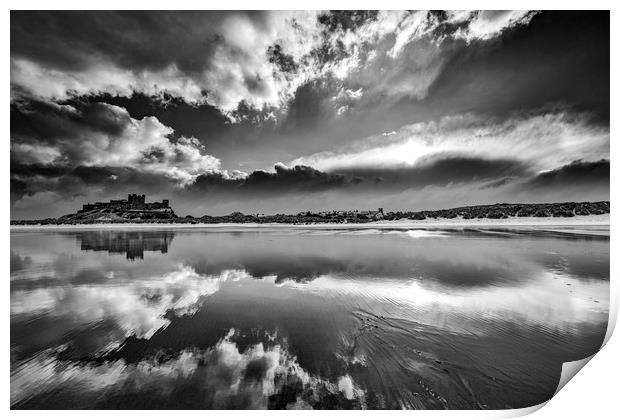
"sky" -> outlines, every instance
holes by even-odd
[[[424,210],[477,204],[609,200],[610,144],[610,12],[462,11],[231,11],[122,11],[11,11],[10,102],[11,219],[55,217],[74,212],[84,203],[122,198],[131,193],[147,194],[147,201],[169,199],[177,215],[222,215],[237,211],[267,214],[346,209]]]

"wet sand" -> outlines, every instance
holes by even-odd
[[[531,227],[397,227],[392,224],[384,227],[335,225],[327,229],[310,226],[209,227],[145,226],[90,229],[23,229],[11,231],[11,407],[18,408],[386,408],[444,409],[519,408],[538,404],[550,398],[557,387],[563,362],[584,358],[599,350],[606,332],[609,308],[609,236],[582,233],[598,226],[580,227],[579,233],[570,232],[571,226],[535,229]]]

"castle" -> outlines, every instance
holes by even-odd
[[[111,200],[108,202],[97,202],[93,204],[84,204],[82,208],[78,213],[88,212],[94,210],[109,210],[130,212],[134,211],[143,212],[155,211],[160,212],[172,211],[169,205],[169,200],[165,199],[160,202],[145,203],[145,195],[129,194],[127,199]]]

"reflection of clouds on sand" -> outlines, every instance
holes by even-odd
[[[191,384],[193,399],[190,405],[205,408],[311,408],[327,396],[340,402],[347,400],[359,407],[364,405],[364,393],[348,375],[339,377],[332,382],[309,373],[300,366],[295,357],[279,344],[265,345],[261,343],[249,346],[242,351],[234,341],[235,331],[231,331],[215,345],[205,351],[185,350],[175,357],[161,362],[155,359],[142,360],[136,364],[128,364],[121,360],[99,363],[78,364],[60,360],[50,353],[28,360],[11,373],[11,404],[27,403],[29,398],[54,395],[77,399],[76,403],[93,404],[101,394],[125,402],[126,406],[132,406],[131,396],[123,401],[123,395],[134,393],[148,393],[161,397],[162,401],[173,396],[180,384]]]
[[[40,235],[12,236],[12,252],[21,257],[31,256],[31,264],[11,272],[11,399],[14,408],[204,408],[279,407],[460,408],[521,406],[540,402],[554,391],[560,363],[589,355],[600,347],[608,312],[609,242],[607,238],[539,233],[439,229],[430,231],[412,227],[405,229],[384,229],[292,234],[293,230],[178,232],[168,253],[133,261],[106,253],[76,252],[75,235]],[[518,393],[505,393],[505,389],[528,389]],[[221,338],[233,327],[237,333]],[[266,335],[265,329],[279,334]]]
[[[149,338],[158,330],[170,322],[163,317],[170,309],[178,315],[190,315],[197,309],[196,305],[201,297],[211,295],[218,291],[221,282],[236,280],[247,275],[243,272],[227,270],[216,276],[199,275],[192,267],[180,265],[175,270],[160,277],[143,280],[110,284],[92,284],[69,287],[57,287],[39,288],[32,290],[16,290],[11,293],[11,315],[20,315],[33,316],[41,313],[49,316],[79,318],[81,323],[88,323],[104,320],[112,320],[128,335]]]
[[[561,330],[578,328],[585,323],[595,324],[606,321],[608,314],[608,282],[588,283],[571,277],[542,272],[530,282],[509,287],[505,285],[471,289],[437,289],[434,284],[416,278],[406,283],[389,279],[353,279],[335,276],[322,276],[307,284],[301,285],[289,281],[282,286],[344,302],[351,302],[352,306],[363,307],[370,311],[408,318],[414,314],[418,322],[446,329],[455,329],[459,331],[478,330],[485,327],[480,321],[496,321],[507,320]]]
[[[336,230],[330,231],[324,231],[324,234],[335,234],[353,236],[385,235],[395,235],[404,237],[417,239],[422,238],[433,238],[446,236],[446,233],[438,230],[420,229],[397,230],[381,229],[367,229]]]
[[[405,233],[408,237],[416,239],[423,238],[428,238],[443,237],[447,235],[443,232],[438,231],[420,230],[407,230]]]

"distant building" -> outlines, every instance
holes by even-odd
[[[77,211],[80,213],[97,210],[129,211],[127,212],[136,211],[159,211],[157,212],[166,211],[171,211],[169,200],[165,199],[160,202],[145,203],[145,195],[129,194],[127,199],[111,200],[108,202],[97,202],[93,204],[88,203],[83,205],[81,210]]]

